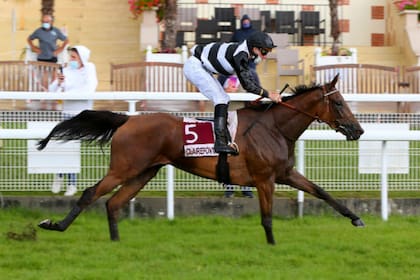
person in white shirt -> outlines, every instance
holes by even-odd
[[[95,92],[98,84],[98,82],[95,65],[89,61],[90,51],[87,47],[78,45],[71,48],[70,47],[69,60],[66,66],[62,69],[62,73],[58,73],[56,78],[49,86],[49,92],[57,92],[91,94]],[[77,114],[84,110],[93,108],[93,100],[63,100],[63,114],[66,119]],[[77,192],[76,181],[76,174],[68,174],[68,182],[67,189],[64,195],[71,196]],[[63,182],[63,174],[57,174],[52,185],[52,192],[56,193],[60,192]]]

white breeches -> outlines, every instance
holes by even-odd
[[[216,78],[207,70],[203,66],[200,60],[193,56],[190,56],[185,63],[183,68],[184,74],[188,80],[194,84],[203,95],[204,95],[216,105],[219,104],[228,104],[230,100],[229,96],[224,90],[222,86]]]

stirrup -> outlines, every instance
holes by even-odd
[[[239,155],[239,151],[238,147],[236,143],[229,143],[229,144],[221,146],[215,146],[214,148],[215,152],[220,154],[221,153],[225,153],[229,154],[234,155],[234,156]]]
[[[238,145],[234,142],[231,142],[227,145],[229,146],[235,150],[236,151],[236,155],[240,154],[239,153],[239,149]]]

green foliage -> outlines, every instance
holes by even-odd
[[[394,1],[394,3],[400,11],[409,10],[420,10],[420,1],[416,0],[396,0],[398,1]]]
[[[143,13],[144,11],[148,11],[152,10],[156,11],[156,15],[158,20],[162,20],[164,15],[165,9],[165,1],[163,0],[128,0],[129,8],[130,12],[136,17],[137,17]]]
[[[350,56],[352,55],[352,51],[350,51],[350,49],[342,47],[337,50],[337,53],[333,53],[333,50],[331,48],[327,49],[323,49],[321,53],[322,56]]]
[[[414,279],[420,275],[418,241],[418,233],[420,229],[420,217],[391,216],[388,222],[383,222],[377,217],[364,217],[367,228],[353,228],[347,219],[341,217],[323,216],[319,217],[307,216],[302,219],[274,219],[273,224],[277,245],[273,247],[266,244],[259,217],[251,216],[238,219],[214,216],[176,218],[173,222],[162,218],[125,220],[120,223],[121,242],[109,242],[107,221],[104,215],[92,213],[83,213],[65,233],[53,232],[37,229],[37,241],[19,241],[7,239],[4,234],[12,228],[19,228],[46,218],[45,214],[20,209],[0,210],[0,274],[3,279],[353,279]],[[55,215],[47,215],[53,218],[60,218]]]

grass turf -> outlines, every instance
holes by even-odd
[[[44,217],[62,218],[54,214],[12,208],[0,210],[0,278],[6,279],[226,279],[416,279],[420,273],[418,262],[420,255],[418,234],[420,230],[420,217],[391,216],[388,222],[381,221],[379,217],[364,217],[367,228],[354,228],[346,218],[331,216],[306,216],[302,219],[285,219],[275,218],[273,224],[277,246],[268,246],[258,216],[231,218],[215,216],[176,218],[173,222],[162,218],[125,220],[119,222],[121,242],[110,242],[106,217],[100,214],[88,212],[82,214],[65,233],[37,230],[36,240],[17,240],[6,238],[9,231],[20,232],[30,223],[34,225]]]

